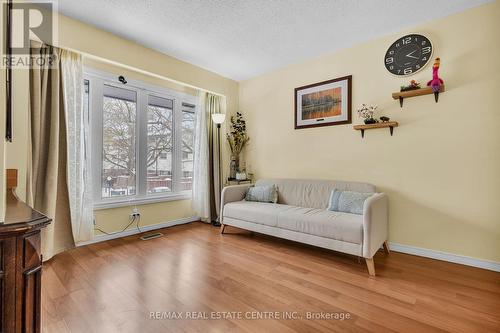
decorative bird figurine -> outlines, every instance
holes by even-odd
[[[441,87],[444,83],[442,79],[439,77],[438,73],[440,65],[440,58],[436,58],[434,63],[433,66],[433,76],[432,80],[427,83],[427,86],[433,87],[432,88],[433,93],[434,91],[435,101],[438,102],[439,94]]]

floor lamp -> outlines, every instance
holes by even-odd
[[[217,114],[212,114],[212,118],[213,122],[217,125],[217,144],[218,150],[217,148],[218,154],[218,170],[219,190],[220,190],[219,197],[222,190],[223,183],[222,180],[222,176],[221,155],[221,142],[220,131],[221,125],[225,120],[225,114],[219,113],[215,113]],[[221,225],[220,220],[220,216],[218,216],[216,220],[211,222],[215,226],[219,226]]]

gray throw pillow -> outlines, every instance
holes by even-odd
[[[361,215],[363,214],[363,208],[365,200],[373,195],[375,193],[367,193],[347,191],[341,191],[336,189],[332,191],[330,196],[328,210],[333,211],[349,213]]]
[[[262,186],[252,186],[248,188],[246,193],[245,200],[247,201],[262,202],[273,203],[277,203],[278,199],[278,194],[277,189],[275,185],[264,185]]]

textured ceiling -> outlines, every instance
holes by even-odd
[[[411,26],[451,14],[488,2],[488,0],[272,0],[81,0],[59,0],[59,10],[64,14],[143,45],[235,80],[244,80],[277,68],[313,57],[334,52],[339,49]]]

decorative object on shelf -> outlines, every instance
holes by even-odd
[[[418,34],[410,34],[396,40],[388,49],[384,58],[385,68],[391,73],[398,76],[404,76],[411,75],[423,69],[432,57],[433,49],[431,41],[425,36]]]
[[[367,106],[366,104],[362,104],[362,105],[361,109],[358,109],[357,112],[359,117],[364,119],[364,123],[367,124],[373,124],[378,123],[378,120],[374,119],[374,115],[378,107],[376,105],[374,106]]]
[[[379,119],[384,123],[389,121],[390,119],[389,117],[385,116],[381,116]]]
[[[248,184],[252,184],[253,182],[253,174],[248,172],[245,170],[246,171],[241,171],[245,173],[246,174],[242,175],[239,173],[236,175],[240,174],[239,178],[240,177],[244,176],[246,178],[242,179],[238,179],[237,180],[238,176],[235,178],[234,179],[228,178],[226,184],[225,183],[226,186],[233,185]]]
[[[236,179],[236,174],[239,169],[239,158],[242,150],[250,139],[247,135],[246,128],[246,122],[243,118],[243,114],[237,111],[236,116],[231,116],[231,132],[226,135],[227,140],[230,147],[231,155],[230,172],[229,179]]]
[[[444,82],[439,76],[438,71],[439,73],[440,61],[440,57],[436,58],[434,63],[432,73],[433,71],[432,79],[426,85],[431,87],[434,94],[436,103],[438,102],[440,90],[441,90],[441,86],[443,86]]]
[[[400,103],[400,106],[403,107],[403,102],[404,98],[407,98],[419,96],[431,94],[433,94],[433,91],[431,87],[425,87],[427,88],[423,88],[409,91],[401,92],[396,92],[392,94],[393,99],[399,99]],[[441,84],[439,92],[442,93],[445,91],[445,86]]]
[[[419,89],[421,89],[421,87],[420,83],[415,80],[411,80],[409,85],[405,86],[401,86],[400,90],[401,92],[414,90]]]
[[[346,76],[335,79],[295,88],[295,129],[346,124],[351,123],[351,98],[352,76]]]
[[[246,180],[247,178],[246,172],[247,171],[243,170],[236,173],[236,180],[241,181]]]
[[[239,181],[242,181],[247,179],[247,176],[245,163],[244,161],[241,165],[241,166],[236,173],[235,179]]]
[[[368,118],[370,119],[365,119],[364,122],[366,124],[374,124],[378,123],[378,120],[373,118]]]
[[[373,124],[363,125],[356,125],[352,127],[356,130],[360,130],[361,132],[362,138],[364,138],[364,131],[368,129],[385,128],[389,128],[391,137],[393,135],[393,131],[394,127],[398,127],[399,123],[394,121],[389,121],[385,122]]]
[[[226,184],[226,186],[235,185],[247,184],[251,184],[253,183],[251,178],[249,178],[244,180],[228,179]]]
[[[232,179],[236,179],[237,170],[239,169],[239,156],[231,155],[230,160],[230,171],[229,178]]]

